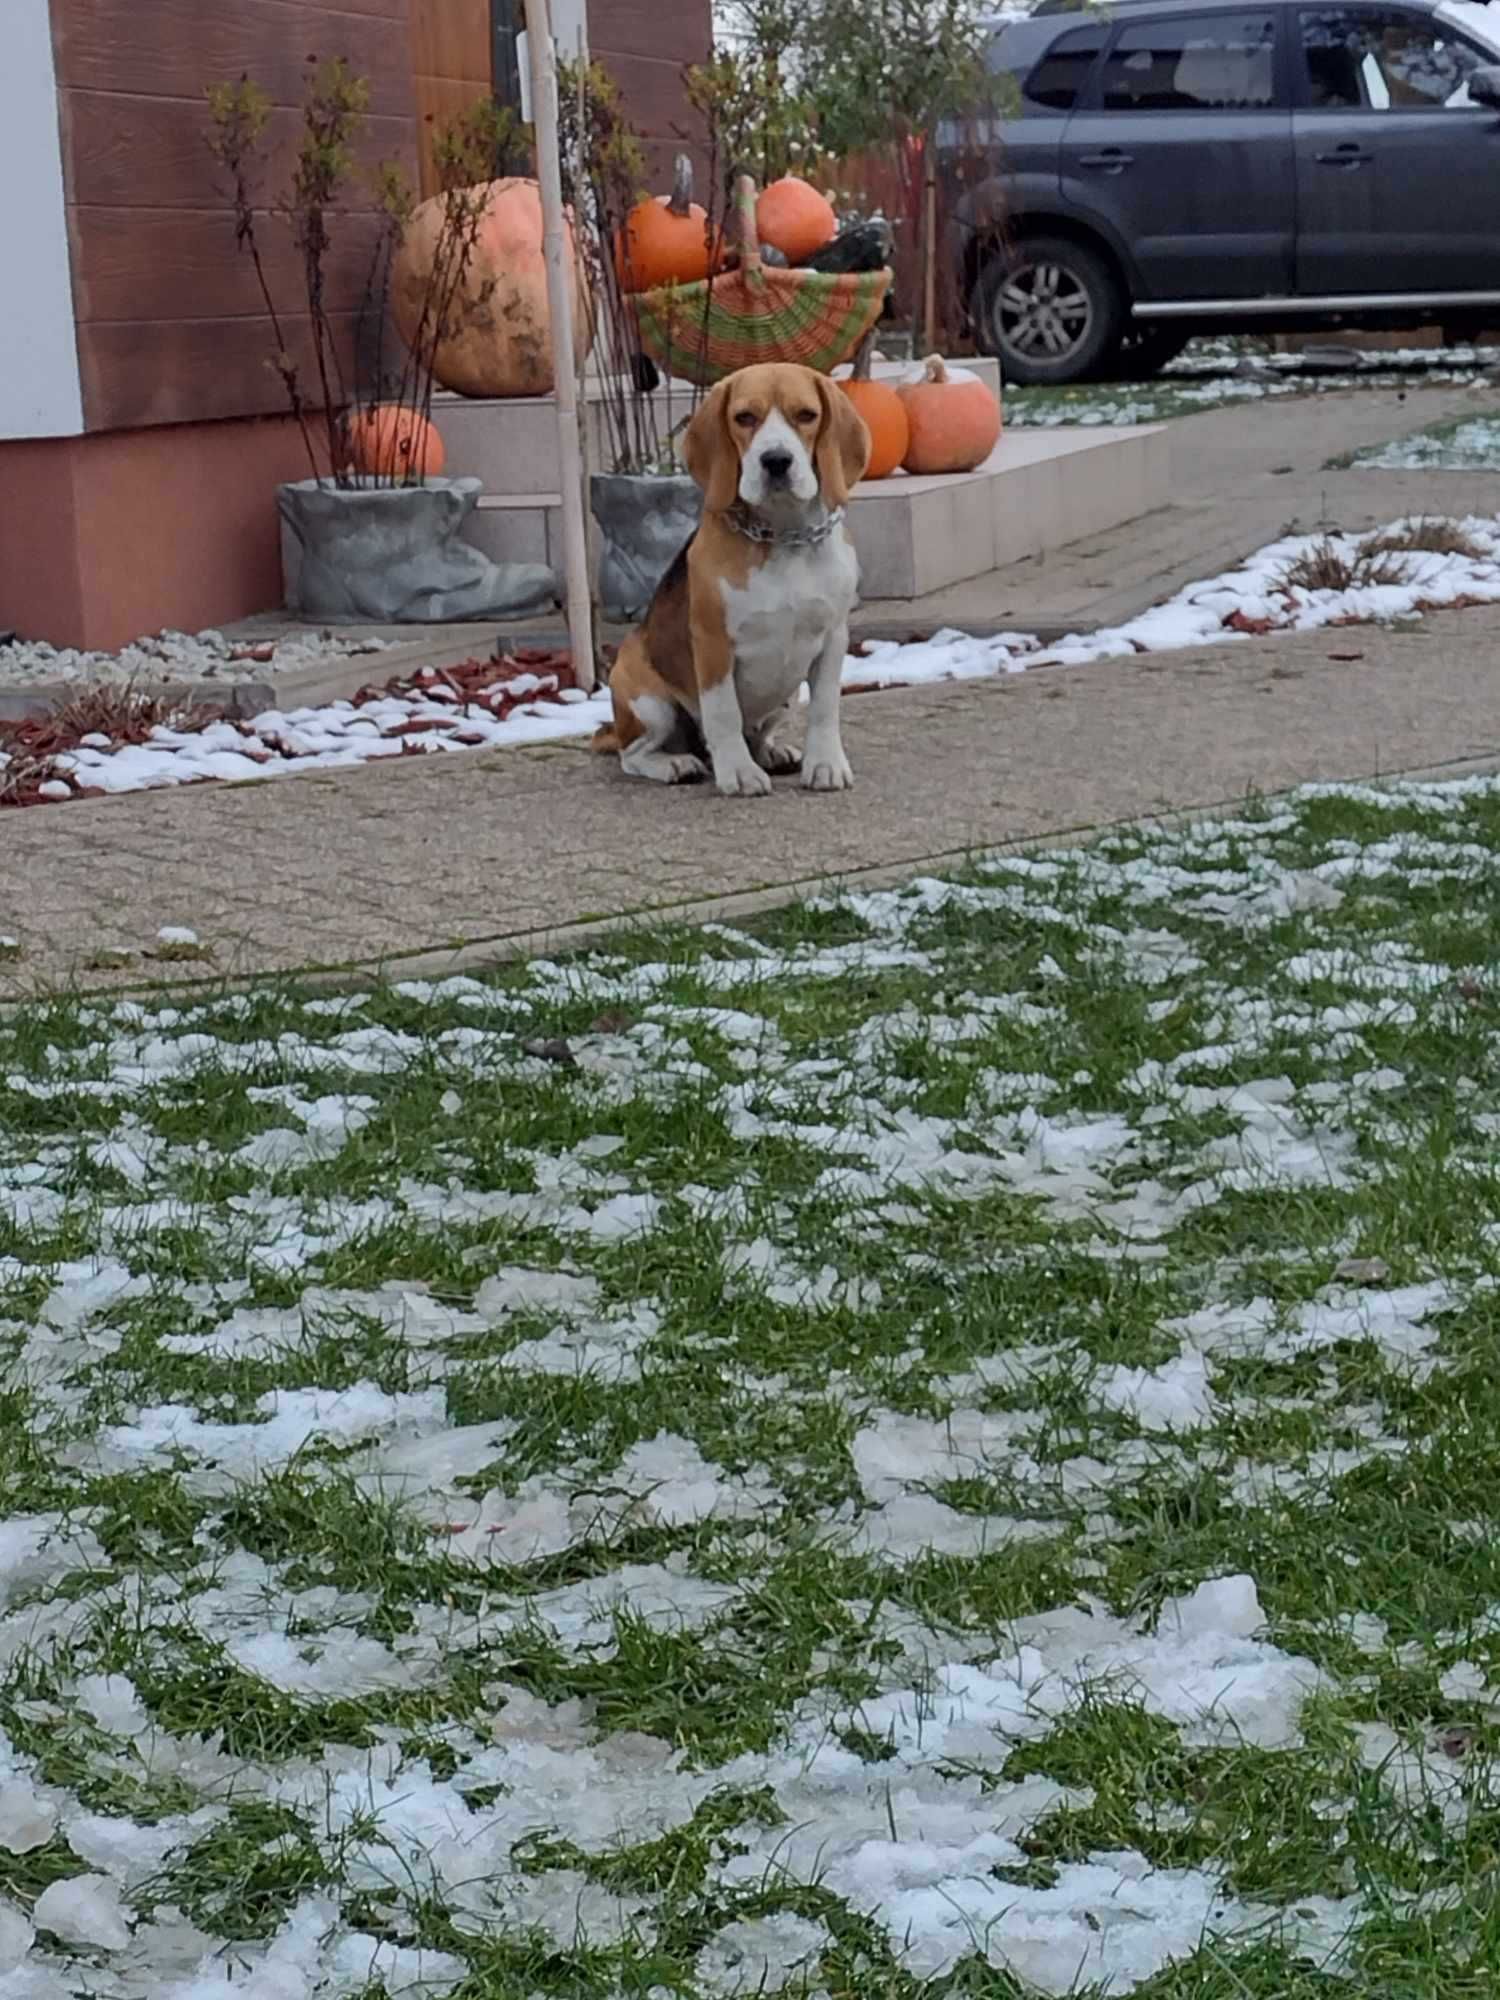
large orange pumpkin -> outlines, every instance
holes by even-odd
[[[962,370],[950,374],[940,356],[929,356],[919,377],[902,385],[898,392],[909,423],[910,441],[902,462],[910,473],[926,475],[970,471],[989,457],[1001,433],[1002,421],[999,400],[979,378]]]
[[[437,430],[421,413],[398,405],[382,405],[352,413],[345,426],[349,465],[358,473],[389,480],[414,483],[441,475],[445,461],[445,448]]]
[[[437,345],[433,361],[435,377],[443,387],[475,397],[545,396],[554,388],[550,319],[543,254],[541,205],[536,181],[511,177],[491,182],[463,289],[448,313],[449,329]],[[393,264],[392,309],[399,331],[410,346],[418,335],[447,202],[455,197],[443,193],[418,205]],[[565,249],[573,276],[573,344],[578,365],[587,357],[592,335],[589,295],[568,224]]]
[[[787,176],[767,186],[758,196],[755,213],[756,229],[760,243],[780,250],[790,266],[798,266],[826,245],[837,233],[837,218],[833,207],[823,195],[798,177]]]
[[[633,293],[669,285],[701,282],[711,276],[712,260],[706,211],[691,200],[691,161],[686,154],[676,157],[673,191],[668,195],[646,198],[632,207],[617,237],[615,248],[616,267],[622,292]]]

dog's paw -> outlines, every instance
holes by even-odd
[[[815,792],[832,792],[850,789],[854,781],[850,763],[840,748],[807,755],[803,760],[802,783],[804,788]]]
[[[798,770],[802,763],[802,752],[795,745],[776,741],[762,743],[756,752],[756,760],[763,770],[773,774],[785,774]]]
[[[674,754],[669,759],[671,770],[669,781],[674,784],[689,784],[701,782],[709,775],[707,766],[697,757],[690,754]]]
[[[719,792],[727,797],[767,796],[772,790],[771,776],[746,754],[742,759],[716,767],[715,779]]]

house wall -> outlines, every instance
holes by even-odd
[[[403,156],[415,171],[420,116],[446,117],[490,90],[489,0],[49,0],[28,0],[0,0],[0,174],[12,190],[5,313],[0,315],[0,626],[69,646],[112,647],[163,625],[195,630],[268,608],[280,595],[275,485],[306,470],[306,458],[269,359],[271,333],[249,258],[237,249],[227,203],[206,147],[205,88],[249,74],[273,98],[267,195],[285,188],[295,153],[307,57],[345,56],[372,84],[369,157]],[[588,0],[591,36],[625,90],[632,118],[670,155],[685,114],[679,70],[709,49],[709,0],[666,0],[648,17],[646,0]],[[375,218],[347,233],[329,268],[340,334],[351,335]],[[296,301],[301,283],[284,229],[274,222],[263,237],[273,296]],[[311,381],[306,318],[289,311],[281,324]],[[563,27],[582,0],[555,0]]]
[[[683,96],[681,76],[684,66],[706,60],[711,50],[711,0],[552,0],[552,20],[561,52],[572,58],[586,13],[589,52],[605,64],[622,90],[630,119],[644,136],[652,179],[667,183],[672,155],[682,147],[684,133],[697,140],[697,124]],[[410,0],[419,135],[460,113],[491,91],[492,32],[490,0]],[[424,192],[431,192],[436,182],[424,147],[422,169]]]
[[[687,145],[702,173],[701,129],[683,94],[682,71],[685,66],[706,61],[711,52],[712,28],[710,0],[589,0],[590,52],[606,66],[620,88],[628,118],[642,134],[652,181],[662,192],[669,186],[672,157]]]
[[[237,249],[220,179],[206,148],[205,88],[249,74],[274,102],[267,195],[279,193],[289,178],[308,56],[344,57],[371,83],[370,155],[413,153],[414,112],[408,0],[96,0],[51,0],[84,419],[90,431],[256,414],[284,407],[280,385],[266,365],[268,331],[250,260]],[[274,289],[294,305],[299,295],[292,251],[281,226],[265,231]],[[333,282],[352,302],[357,299],[362,245],[347,238]],[[306,360],[307,320],[292,310],[285,321],[289,346]]]
[[[409,0],[412,59],[414,74],[421,191],[427,195],[437,190],[430,152],[430,134],[492,93],[489,0]]]
[[[0,625],[63,646],[111,650],[164,626],[196,632],[275,605],[281,592],[279,524],[273,497],[278,483],[306,475],[306,455],[295,425],[285,416],[206,422],[0,444]]]

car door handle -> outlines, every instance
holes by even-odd
[[[1083,168],[1117,174],[1133,163],[1133,156],[1118,147],[1109,147],[1097,152],[1081,154],[1077,163]]]
[[[1371,162],[1375,155],[1353,142],[1347,142],[1331,152],[1318,153],[1315,157],[1317,163],[1352,170]]]

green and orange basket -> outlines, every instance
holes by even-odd
[[[834,273],[770,266],[763,262],[755,222],[756,185],[743,175],[735,188],[740,258],[736,266],[697,283],[663,286],[637,295],[633,300],[642,348],[667,375],[708,387],[742,367],[771,361],[799,363],[825,374],[852,357],[879,317],[894,275],[889,268],[859,273]]]

